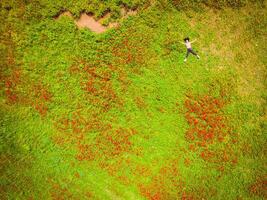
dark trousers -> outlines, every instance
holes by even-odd
[[[191,53],[196,56],[197,56],[197,53],[194,52],[192,48],[188,48],[187,50],[186,57],[186,59],[189,55]]]

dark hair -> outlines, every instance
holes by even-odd
[[[189,41],[190,41],[189,37],[185,37],[187,38],[184,38],[185,43],[187,39]]]

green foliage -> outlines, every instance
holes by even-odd
[[[221,9],[227,7],[235,8],[239,8],[246,5],[250,3],[253,3],[263,5],[264,1],[265,0],[172,0],[172,2],[176,8],[180,9],[178,10],[193,9],[191,8],[196,9],[196,7],[201,6],[201,4],[203,4],[210,7],[218,9]]]
[[[1,79],[0,110],[0,199],[185,199],[262,199],[267,196],[264,192],[266,124],[264,120],[264,104],[266,100],[264,83],[265,67],[265,10],[258,5],[240,8],[251,1],[159,1],[131,0],[55,1],[48,0],[20,1],[9,1],[5,0],[1,2],[0,17],[3,23],[0,27]],[[121,27],[108,30],[102,34],[96,34],[86,29],[78,29],[71,18],[65,17],[55,20],[54,17],[64,10],[69,10],[77,17],[84,11],[93,13],[99,18],[109,11],[112,15],[110,20],[119,19],[121,6],[138,10],[138,14],[119,21]],[[200,54],[200,61],[190,55],[187,64],[183,62],[186,51],[184,45],[180,43],[185,36],[198,40],[192,46]],[[217,124],[213,119],[218,119],[219,132],[224,135],[221,140],[203,141],[201,137],[202,126],[208,131]],[[239,7],[241,12],[230,9],[213,12],[200,6],[206,12],[194,12],[186,13],[175,10],[171,4],[182,10],[198,6],[203,3],[214,8]],[[193,130],[198,139],[190,142],[186,136],[187,130]],[[194,110],[204,102],[203,107],[210,118],[206,119],[206,115]],[[200,125],[190,119],[203,116]],[[255,41],[259,46],[254,47]]]

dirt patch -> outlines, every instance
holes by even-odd
[[[58,20],[64,16],[65,17],[69,17],[74,20],[74,21],[78,28],[87,28],[96,33],[102,33],[106,31],[108,27],[102,25],[99,21],[95,20],[93,16],[86,13],[82,13],[79,18],[80,19],[75,20],[71,12],[67,11],[63,12],[56,17],[55,16],[55,20]]]
[[[97,20],[95,18],[93,15],[85,13],[81,13],[79,19],[75,20],[71,12],[69,11],[65,11],[63,12],[59,12],[61,13],[54,17],[55,20],[59,20],[63,16],[72,18],[75,22],[78,28],[87,28],[96,33],[102,33],[106,31],[111,28],[114,28],[119,27],[119,23],[117,22],[111,22],[106,25],[102,25],[104,21],[111,17],[111,13],[108,13],[104,15],[104,16]],[[121,19],[124,19],[130,16],[132,16],[137,14],[137,10],[129,10],[123,7],[122,9],[121,7]]]
[[[98,33],[102,33],[106,31],[107,29],[107,27],[103,26],[100,22],[96,21],[93,16],[91,16],[85,13],[84,12],[76,22],[75,22],[78,27],[81,28],[88,28],[92,31]]]

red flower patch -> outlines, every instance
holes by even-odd
[[[228,126],[228,121],[222,110],[227,103],[228,103],[223,96],[213,97],[209,95],[197,96],[187,95],[188,98],[185,100],[184,104],[186,108],[185,117],[189,125],[189,129],[186,131],[185,136],[186,140],[190,143],[189,146],[189,150],[196,152],[199,152],[199,156],[206,162],[217,163],[223,162],[224,163],[233,163],[237,162],[236,156],[234,154],[231,146],[227,145],[227,138],[233,138],[233,132],[230,126]],[[234,141],[237,142],[236,138]]]
[[[84,118],[79,112],[75,112],[70,119],[64,118],[60,119],[59,121],[55,122],[55,127],[61,132],[61,136],[54,136],[53,138],[54,142],[62,146],[67,143],[75,144],[77,151],[76,159],[79,161],[92,161],[96,158],[99,160],[109,160],[124,153],[130,153],[137,154],[135,149],[131,141],[131,137],[138,133],[133,129],[119,128],[115,129],[109,124],[104,123],[96,116],[92,116],[88,119]],[[92,132],[97,132],[95,139],[89,143],[87,141],[87,135]]]
[[[47,114],[48,108],[48,104],[51,100],[52,98],[52,94],[48,91],[47,87],[40,83],[36,84],[32,83],[32,82],[27,80],[27,77],[23,76],[23,75],[20,70],[13,70],[13,71],[9,77],[5,79],[5,91],[6,97],[8,102],[14,104],[14,103],[18,103],[29,106],[33,107],[41,116],[45,116]]]
[[[267,181],[266,176],[264,177],[258,178],[254,183],[249,186],[249,190],[250,194],[261,197],[264,199],[266,199],[267,197]]]
[[[95,141],[97,150],[97,152],[109,159],[115,156],[117,156],[125,152],[129,152],[130,153],[132,149],[132,143],[130,140],[131,136],[135,135],[136,131],[132,129],[132,130],[125,129],[123,128],[118,128],[120,129],[106,131],[101,134],[99,134]]]
[[[141,194],[146,198],[150,200],[154,200],[177,199],[177,197],[182,196],[182,192],[184,188],[185,184],[184,183],[181,179],[180,174],[178,168],[178,161],[176,160],[172,160],[174,161],[167,162],[167,164],[159,170],[158,174],[157,174],[152,177],[152,181],[148,184],[138,184],[138,187]]]
[[[19,94],[18,87],[21,83],[21,71],[19,70],[13,70],[12,74],[5,80],[5,94],[7,99],[9,103],[15,103],[19,101]]]

